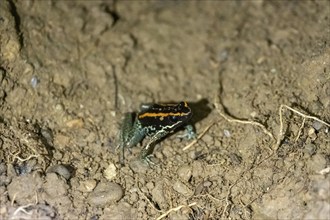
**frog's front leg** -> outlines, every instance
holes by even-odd
[[[145,136],[145,132],[140,123],[136,118],[135,114],[133,113],[126,113],[121,127],[120,134],[120,142],[119,146],[122,150],[120,158],[120,163],[123,164],[124,158],[124,152],[126,148],[130,148],[138,144]]]
[[[149,163],[151,163],[150,159],[148,158],[151,154],[156,143],[156,142],[168,134],[167,132],[163,131],[158,131],[157,133],[152,136],[145,147],[141,150],[140,157],[143,160]]]
[[[197,136],[193,125],[189,124],[185,126],[185,130],[184,134],[178,135],[176,136],[179,138],[184,138],[188,140],[195,139]]]

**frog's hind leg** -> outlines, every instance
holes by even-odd
[[[119,158],[121,164],[124,164],[124,155],[125,149],[129,149],[139,143],[144,138],[145,134],[143,129],[141,129],[141,125],[138,120],[135,119],[136,115],[133,113],[127,113],[124,118],[120,133],[120,143],[119,147],[121,148],[120,160]]]
[[[155,145],[157,142],[158,141],[167,135],[167,132],[161,131],[160,131],[151,137],[147,144],[141,151],[140,155],[140,159],[147,162],[149,164],[151,163],[152,165],[152,160],[151,162],[150,158],[154,149]]]

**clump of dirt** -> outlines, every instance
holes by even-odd
[[[330,73],[329,22],[330,6],[327,1],[294,2],[258,1],[235,2],[227,1],[180,2],[168,1],[129,2],[118,1],[26,1],[4,0],[0,6],[0,214],[3,219],[177,219],[311,219],[330,219],[330,137]],[[118,133],[124,113],[137,111],[142,103],[165,102],[178,102],[187,100],[194,113],[191,123],[195,126],[198,138],[192,141],[176,138],[177,134],[170,135],[156,145],[153,153],[156,164],[150,166],[137,159],[146,140],[139,146],[125,150],[124,167],[119,161]]]

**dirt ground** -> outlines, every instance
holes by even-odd
[[[0,219],[267,219],[330,219],[330,1],[324,1],[159,1],[27,1],[3,0],[0,4]],[[188,101],[194,113],[192,121],[199,138],[192,141],[176,138],[182,131],[169,136],[156,145],[153,154],[157,164],[149,166],[137,158],[146,141],[126,152],[124,167],[119,164],[118,135],[124,112],[138,111],[141,103],[162,102],[178,102],[182,100]]]

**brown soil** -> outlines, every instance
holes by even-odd
[[[330,1],[324,1],[121,1],[27,1],[3,0],[0,5],[0,218],[9,219],[230,219],[330,219]],[[137,159],[142,145],[126,151],[125,166],[119,165],[118,132],[124,112],[138,111],[140,103],[161,102],[178,102],[186,99],[194,110],[193,123],[199,135],[207,126],[212,125],[199,140],[187,149],[183,149],[191,142],[177,138],[175,133],[157,144],[153,154],[158,163],[150,167]],[[282,107],[280,120],[279,109],[282,103],[293,108]],[[224,117],[239,119],[245,122],[228,120]]]

